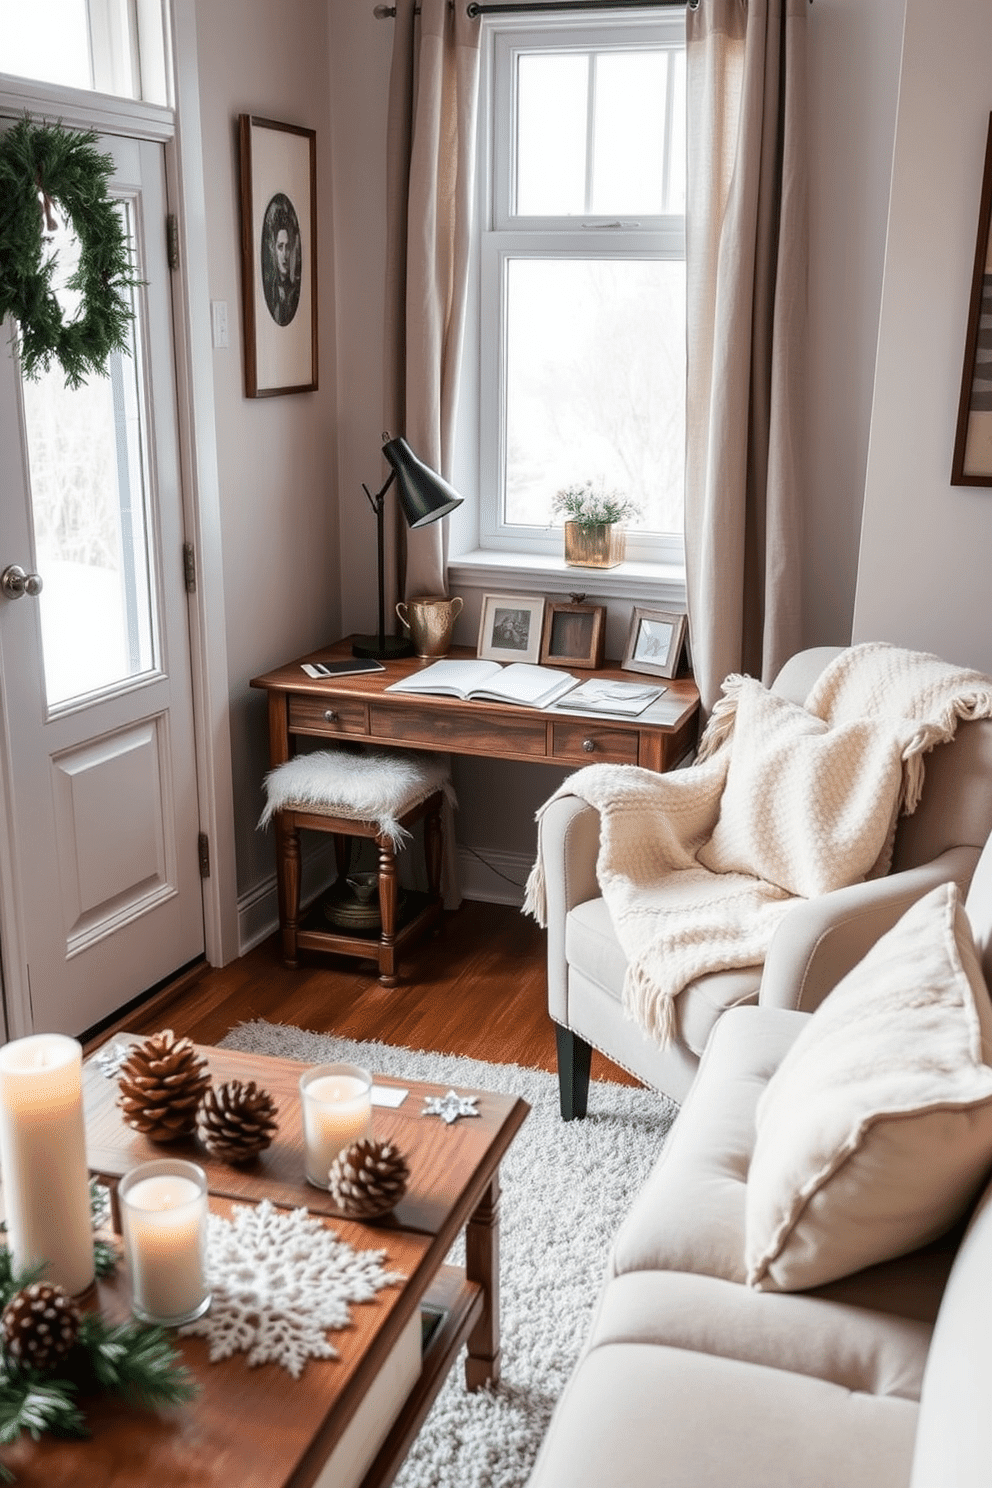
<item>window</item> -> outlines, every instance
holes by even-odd
[[[21,0],[20,4],[0,2],[0,71],[27,79],[162,104],[170,103],[168,83],[169,53],[167,0]]]
[[[685,64],[683,11],[667,9],[633,22],[610,18],[549,23],[546,16],[491,23],[486,59],[481,284],[482,364],[480,426],[481,543],[484,548],[561,554],[561,532],[553,526],[552,501],[557,489],[589,480],[634,499],[642,514],[628,523],[628,557],[682,560],[685,350]]]

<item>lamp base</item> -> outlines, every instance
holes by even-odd
[[[355,658],[373,659],[383,661],[411,656],[414,654],[413,645],[408,638],[385,635],[381,645],[378,634],[356,636],[352,648],[352,653]]]

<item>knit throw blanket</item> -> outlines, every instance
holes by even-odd
[[[541,822],[548,804],[562,796],[576,796],[601,814],[598,881],[628,965],[623,994],[626,1012],[663,1045],[677,1032],[676,998],[688,984],[709,973],[761,967],[777,925],[796,901],[887,872],[897,818],[916,809],[922,791],[925,753],[953,737],[958,720],[992,717],[992,680],[976,672],[949,666],[933,656],[876,643],[845,649],[821,674],[801,708],[746,677],[728,677],[691,768],[660,775],[634,766],[596,765],[573,774],[538,812],[538,856],[528,882],[524,911],[547,923]]]

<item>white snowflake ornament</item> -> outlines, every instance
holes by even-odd
[[[437,1115],[447,1124],[451,1124],[461,1117],[477,1117],[481,1114],[476,1107],[478,1096],[461,1096],[452,1088],[442,1097],[433,1096],[426,1097],[422,1115]]]
[[[309,1216],[305,1208],[280,1212],[267,1199],[254,1206],[234,1206],[231,1220],[210,1214],[207,1253],[207,1281],[213,1297],[208,1313],[180,1329],[181,1334],[206,1337],[211,1363],[244,1351],[249,1367],[272,1361],[280,1364],[298,1379],[306,1359],[339,1357],[326,1335],[328,1330],[350,1326],[350,1304],[372,1300],[377,1291],[406,1279],[402,1274],[383,1270],[386,1251],[355,1251],[322,1222]]]

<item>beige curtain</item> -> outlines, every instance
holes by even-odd
[[[390,434],[405,436],[418,457],[450,479],[456,409],[458,366],[462,347],[472,213],[479,60],[480,21],[467,18],[465,4],[451,5],[445,0],[397,0],[388,117],[386,338],[384,420]],[[414,532],[407,530],[399,517],[396,591],[409,595],[445,593],[445,521]]]
[[[694,669],[706,710],[712,706],[724,676],[741,670],[768,682],[800,643],[800,521],[804,479],[805,378],[803,361],[807,242],[806,139],[806,60],[808,0],[700,0],[698,9],[687,11],[688,177],[687,220],[687,338],[688,346],[686,520],[687,585]]]

